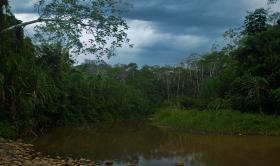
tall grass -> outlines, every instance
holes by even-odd
[[[171,109],[161,109],[154,115],[153,121],[156,125],[167,126],[172,128],[188,130],[194,132],[207,132],[223,134],[250,134],[273,135],[280,135],[280,117],[278,116],[265,115],[261,114],[243,113],[235,111],[226,110],[212,111],[185,110]]]

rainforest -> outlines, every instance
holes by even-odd
[[[112,165],[172,165],[228,165],[231,160],[233,165],[277,165],[277,154],[280,150],[280,13],[261,8],[248,12],[241,27],[229,28],[224,34],[225,43],[219,48],[214,47],[205,53],[189,55],[175,65],[139,65],[133,62],[125,64],[111,64],[101,59],[105,56],[119,56],[112,53],[112,48],[122,47],[122,43],[130,43],[125,30],[130,28],[122,18],[114,15],[113,1],[91,1],[96,8],[88,8],[77,0],[62,0],[49,2],[41,1],[37,6],[41,16],[36,22],[43,22],[37,26],[35,36],[26,35],[24,29],[27,24],[16,18],[10,9],[9,2],[5,0],[0,0],[0,23],[0,149],[8,149],[9,142],[22,147],[23,151],[27,149],[18,142],[34,144],[35,150],[51,157],[39,157],[41,161],[35,161],[38,156],[25,159],[32,163],[41,162],[52,165],[65,162],[60,159],[72,155],[73,160],[67,162],[71,165],[103,164]],[[243,156],[251,157],[256,160],[261,156],[253,152],[264,152],[262,162],[256,163],[246,159],[236,159],[234,149]],[[84,30],[94,33],[94,40],[90,40],[90,47],[79,40]],[[92,54],[96,56],[94,60],[86,59],[81,64],[75,61],[76,54]],[[0,162],[10,166],[16,163],[6,158],[9,154],[0,151]],[[225,154],[225,159],[216,160],[216,153]],[[101,10],[105,8],[113,11],[111,16]],[[116,40],[106,41],[107,36]],[[210,151],[212,143],[217,146]],[[91,23],[90,19],[99,20]],[[106,149],[99,147],[98,142]],[[200,153],[195,153],[196,147]],[[261,146],[256,149],[256,144]],[[72,19],[71,13],[75,13]],[[28,165],[23,161],[22,165]],[[73,148],[74,144],[79,145]]]

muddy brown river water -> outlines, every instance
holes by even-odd
[[[136,163],[141,166],[174,166],[177,161],[182,161],[187,166],[280,166],[280,137],[272,136],[230,136],[190,134],[186,132],[178,131],[172,131],[155,127],[143,122],[122,122],[120,123],[114,123],[98,125],[69,127],[57,128],[33,140],[28,140],[35,145],[36,149],[47,155],[71,156],[74,158],[86,158],[101,162],[110,160],[114,162],[114,165],[126,165],[129,163]]]

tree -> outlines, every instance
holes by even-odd
[[[35,6],[38,15],[39,15],[37,19],[31,21],[18,23],[5,27],[1,30],[0,35],[19,27],[24,27],[31,24],[40,23],[35,29],[37,38],[39,42],[44,42],[61,43],[66,48],[71,49],[71,53],[96,53],[97,58],[106,55],[110,56],[114,54],[113,50],[117,47],[121,47],[123,42],[130,42],[125,31],[128,29],[127,22],[120,17],[121,12],[119,3],[115,0],[49,0],[51,1],[44,0],[40,0]],[[1,9],[8,9],[6,1],[1,1]],[[82,40],[83,35],[87,34],[87,40]]]
[[[230,94],[230,99],[232,102],[232,106],[234,109],[238,109],[244,111],[252,111],[256,112],[259,111],[259,113],[263,113],[263,111],[264,111],[268,112],[272,110],[268,110],[265,107],[268,100],[269,94],[268,86],[269,88],[269,83],[265,78],[256,76],[255,78],[254,76],[247,74],[237,78],[232,84],[232,88]]]
[[[1,8],[0,9],[0,13],[4,13],[4,9],[6,13],[6,10],[8,10],[8,0],[1,0],[0,3]]]
[[[248,35],[254,35],[259,32],[261,32],[265,30],[267,26],[267,10],[260,8],[261,9],[257,9],[253,12],[249,12],[249,13],[246,17],[244,22],[245,28],[244,33]]]

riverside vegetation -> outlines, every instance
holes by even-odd
[[[155,116],[153,122],[157,125],[165,127],[170,127],[174,129],[185,130],[190,132],[203,133],[225,134],[242,135],[254,134],[265,135],[280,135],[280,118],[277,116],[266,115],[249,113],[242,113],[237,111],[223,110],[209,110],[205,111],[191,110],[181,110],[172,108],[166,109],[166,108],[160,110]]]
[[[248,14],[245,19],[243,27],[229,30],[225,33],[225,37],[228,41],[227,45],[222,48],[214,48],[209,53],[201,55],[195,54],[189,56],[180,64],[173,66],[144,66],[140,68],[134,63],[112,66],[101,61],[86,60],[83,64],[75,65],[70,51],[61,40],[53,40],[34,42],[24,35],[22,26],[9,31],[1,32],[7,27],[20,23],[11,12],[4,11],[7,6],[8,1],[1,1],[0,21],[0,63],[0,137],[14,138],[28,134],[37,135],[44,132],[49,128],[62,125],[88,123],[112,120],[117,120],[146,117],[155,113],[155,120],[158,124],[162,124],[196,130],[202,130],[214,132],[264,134],[280,134],[279,124],[280,96],[280,38],[279,13],[271,13],[264,9],[258,9]],[[165,109],[163,113],[156,108],[173,107],[184,110],[191,109],[191,111],[176,111]],[[49,27],[44,31],[55,31],[57,27]],[[56,8],[52,6],[46,11],[57,13],[49,9]],[[66,1],[62,3],[72,3]],[[120,25],[125,25],[120,21]],[[126,36],[122,33],[118,35]],[[118,38],[120,42],[124,40]]]

